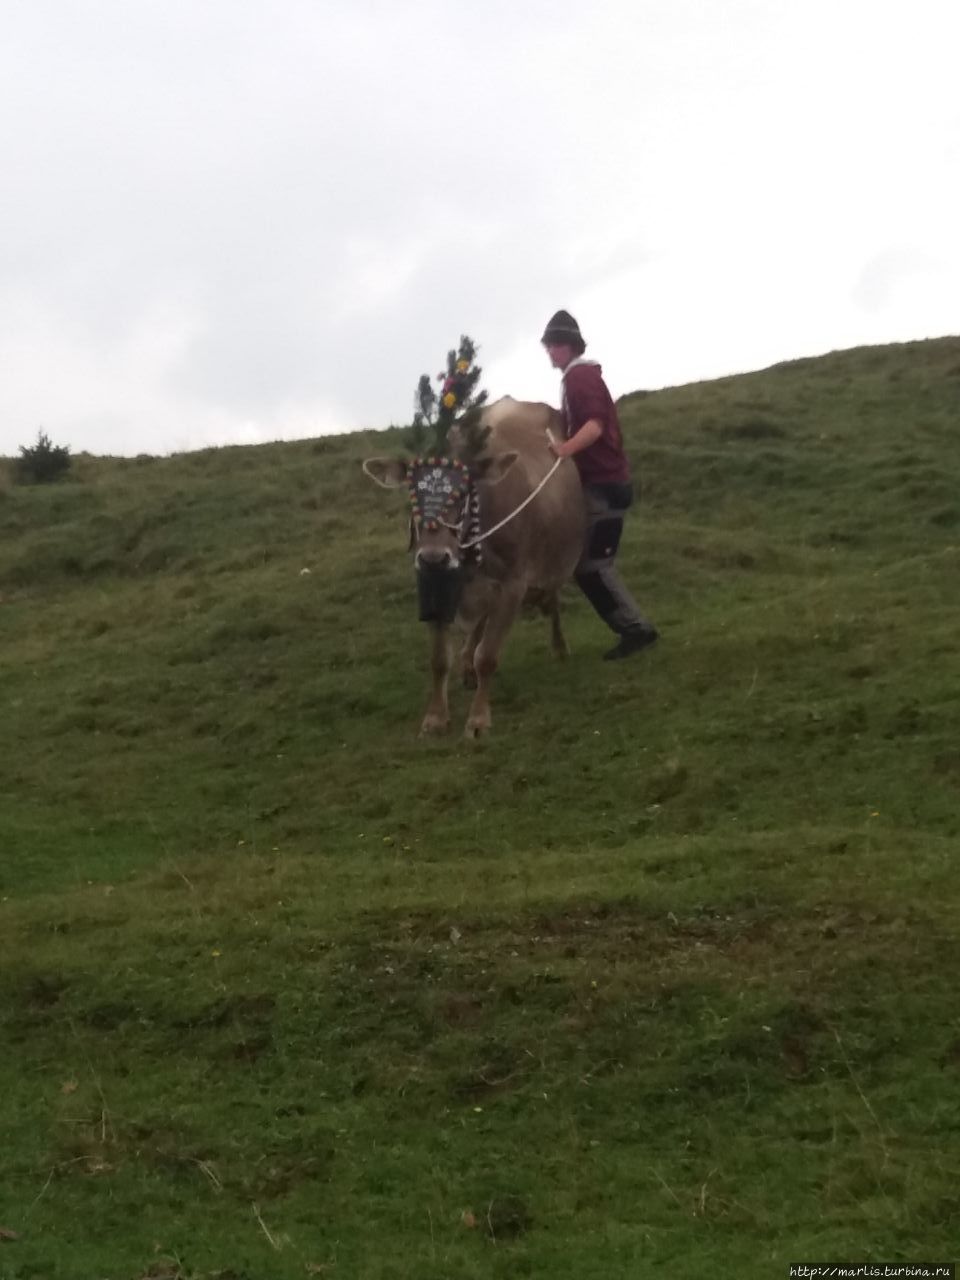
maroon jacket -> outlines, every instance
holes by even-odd
[[[569,364],[563,375],[563,396],[562,409],[569,439],[588,421],[594,419],[602,425],[602,434],[594,444],[572,456],[584,485],[626,484],[630,483],[630,467],[623,448],[622,434],[615,404],[603,379],[601,366],[593,360]]]

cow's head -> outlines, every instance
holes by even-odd
[[[410,462],[402,459],[372,458],[363,463],[363,471],[382,488],[407,487],[410,504],[410,549],[415,552],[415,564],[418,569],[433,566],[454,570],[461,565],[463,544],[469,540],[471,533],[467,528],[471,499],[478,488],[498,484],[514,464],[518,455],[512,451],[474,463],[443,457],[418,458]]]
[[[380,486],[388,488],[407,487],[410,505],[410,546],[418,576],[421,620],[450,622],[455,614],[461,589],[466,545],[480,535],[478,486],[498,484],[516,460],[518,454],[512,452],[471,464],[446,457],[418,458],[411,462],[400,459],[371,458],[363,463],[363,471]]]

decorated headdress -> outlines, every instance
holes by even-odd
[[[456,508],[462,537],[469,539],[479,534],[479,497],[474,482],[489,463],[482,456],[489,428],[480,424],[481,411],[488,394],[478,389],[482,370],[475,363],[477,348],[472,340],[464,334],[457,349],[448,351],[446,371],[438,374],[439,392],[435,391],[430,375],[422,374],[417,388],[413,423],[408,434],[408,444],[416,455],[408,467],[408,484],[413,518],[418,518],[427,529],[451,522],[447,513]],[[469,559],[480,560],[480,548],[475,545]]]
[[[455,451],[463,461],[475,461],[482,452],[489,429],[479,427],[480,412],[487,399],[487,392],[478,390],[482,370],[475,363],[477,349],[472,339],[465,335],[460,338],[459,349],[448,351],[446,371],[438,374],[436,380],[441,386],[438,394],[428,374],[422,375],[417,386],[414,419],[409,434],[409,444],[416,454],[445,455]],[[455,449],[451,440],[451,431],[456,426]]]

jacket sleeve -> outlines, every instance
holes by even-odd
[[[604,427],[608,426],[610,397],[599,373],[590,367],[580,367],[571,371],[566,381],[566,394],[570,420],[570,435],[575,434],[588,420],[595,419]]]

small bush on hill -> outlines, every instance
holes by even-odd
[[[68,446],[54,446],[48,436],[40,431],[35,446],[20,446],[20,458],[14,461],[14,474],[18,483],[48,483],[56,480],[70,468],[72,462]]]

